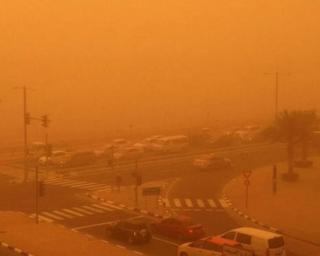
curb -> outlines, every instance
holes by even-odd
[[[302,242],[318,247],[320,247],[320,243],[313,241],[297,237],[286,232],[282,230],[271,226],[259,221],[252,217],[244,213],[240,210],[237,208],[232,206],[232,203],[230,199],[224,194],[223,197],[225,201],[229,204],[229,208],[238,215],[243,218],[259,226],[272,232],[274,232],[288,237],[298,241]]]
[[[28,256],[34,256],[34,255],[24,251],[16,247],[14,247],[4,242],[1,242],[0,240],[0,246],[4,247],[21,255]]]
[[[261,222],[254,218],[246,214],[237,208],[233,206],[231,201],[224,193],[223,198],[229,206],[230,209],[238,215],[243,218],[261,227],[270,231],[284,235],[286,233],[281,230],[277,228],[270,226],[262,222]]]
[[[123,209],[124,210],[134,211],[134,212],[143,214],[152,217],[160,219],[166,218],[165,217],[164,215],[156,214],[152,212],[142,209],[134,207],[131,207],[123,204],[117,203],[113,201],[107,200],[101,197],[99,197],[95,195],[88,193],[86,193],[86,197],[87,196],[92,199],[103,202],[106,202],[110,204],[114,205]]]

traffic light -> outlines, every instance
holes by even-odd
[[[31,121],[31,118],[30,113],[25,113],[25,118],[24,116],[25,120],[24,120],[26,125],[30,125]]]
[[[41,197],[45,195],[45,186],[43,181],[38,181],[38,195]]]
[[[43,115],[42,117],[41,115],[41,119],[42,125],[43,127],[47,128],[49,124],[49,120],[47,115]]]

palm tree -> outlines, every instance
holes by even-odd
[[[300,136],[301,140],[300,142],[301,144],[301,162],[302,166],[310,164],[312,164],[312,162],[308,161],[308,154],[310,142],[312,138],[313,134],[313,132],[316,128],[319,120],[315,111],[304,111],[302,116],[301,117],[301,128],[300,126],[301,132]]]
[[[303,153],[306,160],[307,153],[307,146],[310,139],[316,123],[317,117],[315,111],[283,111],[278,117],[276,121],[277,133],[279,139],[287,143],[288,163],[288,172],[284,176],[285,179],[292,180],[296,180],[298,176],[294,171],[294,165],[295,149],[297,144],[301,143],[304,148]]]

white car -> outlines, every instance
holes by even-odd
[[[196,241],[183,244],[179,246],[177,252],[177,256],[234,256],[239,256],[237,255],[246,256],[252,256],[254,255],[252,251],[242,248],[240,244],[234,241],[226,239],[219,237],[208,237]]]
[[[217,169],[227,169],[232,167],[231,161],[230,159],[217,156],[214,154],[209,154],[201,156],[198,158],[194,159],[193,164],[193,166],[200,170]]]
[[[218,237],[231,240],[240,243],[242,247],[248,250],[252,250],[256,256],[286,256],[285,245],[284,239],[282,235],[268,231],[263,230],[249,227],[241,227],[228,231]]]

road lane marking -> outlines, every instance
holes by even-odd
[[[48,222],[53,222],[53,220],[42,215],[37,216],[40,218],[38,219]]]
[[[216,205],[213,199],[209,199],[207,200],[210,207],[215,208],[216,208]]]
[[[175,198],[174,201],[175,206],[179,208],[179,207],[183,206],[182,205],[179,199]]]
[[[88,189],[95,188],[99,188],[104,187],[106,186],[102,184],[98,184],[96,183],[94,184],[90,184],[82,186],[82,188]]]
[[[118,222],[119,221],[127,220],[131,220],[136,219],[143,218],[143,216],[136,216],[132,217],[123,219],[119,219],[111,221],[105,222],[94,224],[93,224],[82,226],[72,228],[72,230],[79,230],[86,229],[94,227],[102,226]]]
[[[103,211],[96,208],[95,208],[88,206],[83,206],[81,207],[89,210],[90,210],[94,212],[101,213],[103,213]]]
[[[61,217],[48,212],[41,212],[41,214],[49,217],[57,220],[63,220],[65,219]]]
[[[74,217],[74,216],[68,214],[57,210],[53,211],[53,212],[59,215],[70,219]]]
[[[170,203],[168,199],[167,198],[163,198],[162,201],[165,207],[170,207]]]
[[[106,211],[113,211],[113,209],[109,208],[108,207],[96,204],[94,204],[92,205],[98,208],[102,209]]]
[[[204,203],[202,199],[196,199],[196,201],[198,205],[200,208],[204,208],[205,207]]]
[[[77,216],[81,217],[85,216],[84,215],[80,213],[73,210],[67,209],[63,209],[63,211]]]
[[[90,215],[91,215],[95,214],[89,211],[78,207],[73,207],[72,209],[76,210],[83,213]]]
[[[105,203],[101,203],[101,204],[106,206],[109,207],[114,208],[119,210],[123,210],[123,207],[121,207],[111,204]]]
[[[154,240],[157,240],[162,242],[176,246],[179,246],[181,244],[175,243],[173,242],[165,239],[154,236],[152,236],[153,241]]]
[[[222,207],[224,208],[228,208],[229,206],[229,204],[223,199],[219,199],[219,201]]]
[[[192,203],[191,199],[187,199],[189,198],[185,199],[185,203],[188,207],[192,208],[190,207],[193,207],[193,203]]]

